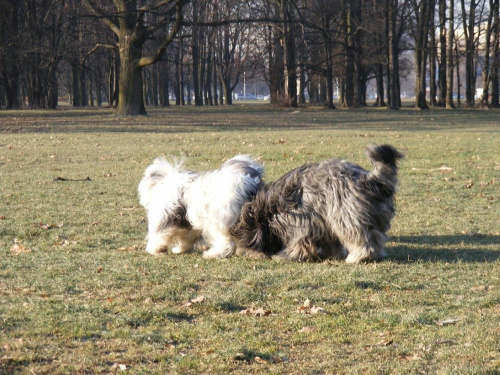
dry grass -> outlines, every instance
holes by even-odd
[[[109,110],[0,112],[0,373],[105,373],[127,371],[133,373],[282,373],[286,374],[365,373],[495,374],[500,367],[500,233],[499,220],[500,164],[499,111],[386,111],[371,109],[353,111],[281,110],[259,104],[226,108],[190,108],[150,109],[150,116],[131,119],[113,116]],[[332,157],[346,158],[370,168],[362,152],[368,143],[391,143],[408,154],[401,166],[398,210],[387,246],[389,258],[381,263],[353,266],[338,262],[303,264],[233,258],[221,261],[204,261],[199,254],[153,257],[143,252],[146,227],[144,211],[138,204],[136,188],[145,167],[159,154],[186,156],[186,165],[197,170],[210,169],[237,153],[252,153],[264,163],[268,182],[301,163]],[[267,316],[239,313],[250,307],[271,312]],[[306,299],[321,310],[316,315],[301,307]],[[186,302],[204,295],[203,301],[186,306]],[[78,181],[53,181],[59,177]]]

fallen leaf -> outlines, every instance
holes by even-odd
[[[419,349],[425,352],[429,352],[431,349],[431,345],[426,345],[422,343],[420,344],[419,345]]]
[[[449,172],[453,171],[453,168],[448,167],[444,165],[441,166],[441,167],[433,169],[430,169],[430,171],[436,171]]]
[[[311,301],[308,299],[306,299],[303,304],[299,307],[298,306],[297,311],[300,313],[309,314],[313,315],[318,313],[324,311],[324,309],[320,307],[312,305]]]
[[[442,340],[435,342],[435,345],[445,345],[443,344],[453,345],[456,343],[451,340]]]
[[[56,228],[60,228],[64,225],[62,224],[64,223],[56,224],[40,223],[39,222],[38,227],[45,230],[50,230]]]
[[[72,245],[76,245],[78,243],[75,241],[70,241],[66,239],[62,239],[62,241],[57,242],[56,241],[55,246],[60,246],[64,247]]]
[[[191,307],[196,303],[200,303],[204,301],[205,297],[202,295],[201,295],[197,297],[193,299],[192,299],[188,302],[181,306],[186,307]]]
[[[303,327],[300,331],[299,329],[299,333],[309,333],[313,332],[317,330],[315,327]]]
[[[440,326],[451,325],[455,324],[459,322],[459,319],[445,319],[447,320],[437,321],[436,324]]]
[[[171,339],[167,340],[164,344],[164,345],[166,348],[170,348],[171,349],[176,348],[177,344],[177,342]]]
[[[473,187],[474,186],[474,182],[471,180],[467,180],[465,186],[466,189],[469,189]]]
[[[312,315],[319,313],[319,312],[323,312],[324,310],[323,308],[316,306],[312,306],[310,311]]]
[[[191,300],[192,303],[199,303],[204,301],[205,297],[202,295],[199,296]]]
[[[111,368],[114,369],[118,369],[122,371],[125,371],[130,368],[130,366],[125,364],[114,363]]]
[[[269,364],[269,361],[265,360],[258,356],[255,356],[254,361],[255,359],[255,362],[262,364]]]
[[[23,253],[27,253],[31,252],[31,249],[27,248],[23,245],[20,243],[18,239],[14,239],[14,245],[11,246],[10,251],[15,255],[17,255]]]
[[[262,307],[257,309],[252,308],[248,308],[240,311],[240,314],[247,315],[252,315],[261,317],[262,316],[266,316],[271,314],[271,312],[270,310],[266,310]]]
[[[132,251],[137,251],[138,249],[138,245],[132,245],[134,246],[126,247],[121,247],[116,249],[116,251],[121,251],[125,252]]]

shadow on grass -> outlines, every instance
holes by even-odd
[[[461,235],[459,236],[419,236],[397,237],[390,239],[393,245],[387,247],[388,256],[388,260],[405,263],[418,261],[433,262],[439,262],[443,261],[448,262],[489,263],[500,260],[500,236],[496,236],[478,235],[478,236]],[[497,245],[497,249],[487,249],[492,245]]]
[[[218,304],[218,308],[222,311],[230,313],[234,312],[238,312],[243,310],[246,308],[242,306],[234,303],[232,302],[223,302]]]
[[[484,131],[494,131],[492,125],[497,122],[496,112],[463,110],[422,112],[409,109],[398,111],[382,111],[368,107],[356,109],[330,111],[301,108],[294,110],[277,108],[267,105],[236,106],[204,107],[191,106],[163,108],[148,108],[148,116],[127,117],[114,115],[111,109],[68,109],[53,111],[25,111],[0,113],[4,125],[0,127],[0,133],[25,133],[40,132],[91,133],[107,132],[116,133],[124,132],[131,133],[179,133],[236,131],[308,130],[312,129],[323,130],[341,129],[362,130],[398,130],[427,131],[437,129],[447,129],[471,131],[478,127],[482,127]]]
[[[243,349],[232,358],[236,361],[249,363],[254,361],[262,363],[270,363],[281,362],[282,360],[275,356],[268,354],[249,349]]]
[[[181,321],[188,322],[192,322],[194,319],[195,318],[191,315],[184,313],[178,313],[168,312],[166,315],[166,317],[170,320],[177,322],[183,322]]]

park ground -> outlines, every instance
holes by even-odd
[[[354,110],[276,109],[268,105],[247,103],[229,107],[149,109],[148,117],[115,117],[110,110],[0,111],[0,373],[73,374],[141,373],[330,374],[499,374],[500,367],[500,111],[447,110],[419,111],[407,108],[396,112],[370,108]],[[235,154],[251,153],[266,166],[266,181],[272,181],[298,165],[334,157],[350,160],[371,169],[363,150],[370,143],[391,143],[407,155],[400,165],[397,211],[386,247],[386,261],[351,266],[337,260],[318,263],[291,263],[233,257],[225,260],[203,260],[199,254],[151,256],[144,252],[146,228],[145,212],[138,202],[137,185],[146,166],[158,155],[184,157],[186,166],[197,171],[213,169]]]

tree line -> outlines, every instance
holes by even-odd
[[[59,97],[68,95],[72,106],[99,106],[103,103],[116,108],[116,113],[130,115],[145,114],[147,105],[168,106],[172,97],[177,105],[231,105],[233,92],[243,77],[259,77],[267,83],[272,104],[295,107],[308,102],[330,108],[367,106],[367,86],[372,81],[376,89],[375,105],[395,110],[401,106],[401,79],[414,72],[416,106],[422,109],[437,107],[453,108],[458,105],[499,107],[499,0],[124,0],[0,0],[0,108],[57,108]],[[483,88],[479,99],[476,94],[477,86]],[[463,88],[465,102],[461,101]]]

